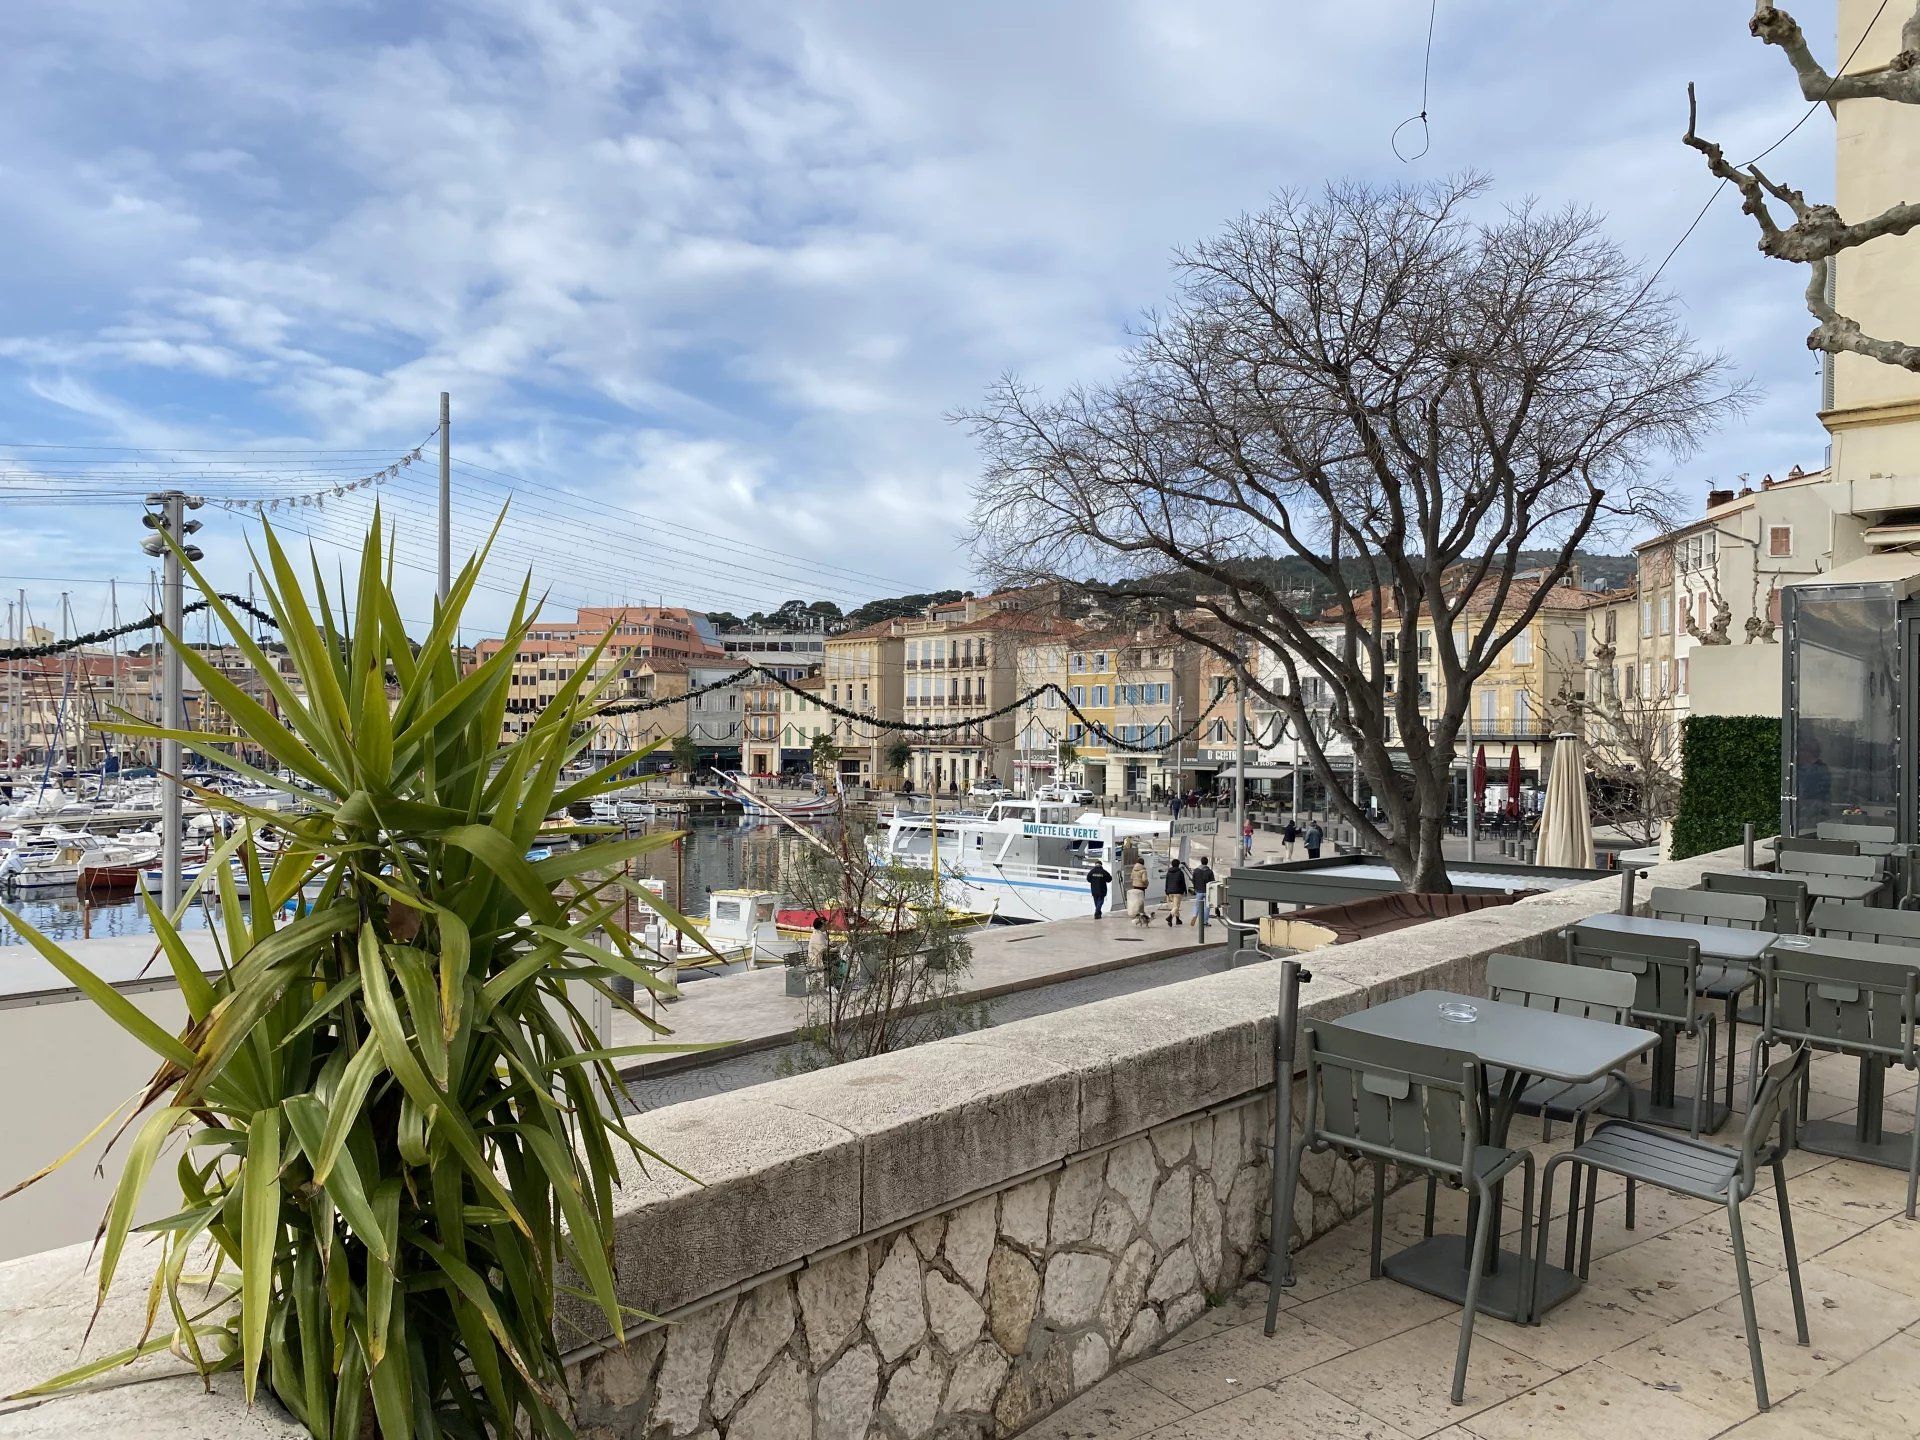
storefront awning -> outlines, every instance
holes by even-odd
[[[1903,600],[1920,593],[1920,555],[1907,550],[1871,554],[1852,561],[1821,574],[1791,581],[1793,589],[1853,585],[1893,585]]]

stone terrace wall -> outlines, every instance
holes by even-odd
[[[893,1055],[672,1107],[641,1122],[642,1137],[703,1184],[656,1167],[627,1175],[617,1243],[623,1301],[674,1322],[613,1347],[584,1308],[558,1317],[577,1344],[579,1423],[592,1440],[671,1438],[1004,1436],[1030,1423],[1195,1316],[1264,1261],[1277,967],[1271,963],[1036,1018]],[[1418,988],[1481,989],[1486,955],[1503,950],[1555,956],[1561,927],[1617,904],[1618,883],[1607,880],[1314,953],[1304,1013],[1329,1019]],[[75,1249],[0,1267],[0,1390],[72,1364],[81,1253]],[[140,1436],[292,1433],[267,1409],[242,1417],[231,1386],[180,1379],[139,1385]],[[1370,1191],[1350,1167],[1323,1157],[1305,1176],[1295,1232],[1310,1238],[1357,1211]],[[59,1399],[26,1413],[0,1413],[0,1436],[82,1433],[129,1398],[127,1393]],[[1640,884],[1693,885],[1703,869],[1737,862],[1727,853],[1654,867]],[[139,1313],[135,1303],[103,1322],[88,1349],[100,1354]]]

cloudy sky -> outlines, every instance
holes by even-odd
[[[527,568],[565,602],[652,599],[746,610],[796,594],[841,600],[969,582],[960,540],[975,456],[946,416],[1007,370],[1046,387],[1108,373],[1133,317],[1167,293],[1169,252],[1284,187],[1487,171],[1500,198],[1592,203],[1628,250],[1657,264],[1714,187],[1679,141],[1688,79],[1699,82],[1710,130],[1742,155],[1771,143],[1803,110],[1782,59],[1745,35],[1746,0],[1440,0],[1430,76],[1431,149],[1412,165],[1394,158],[1389,132],[1419,106],[1426,0],[972,3],[659,4],[568,0],[240,5],[224,0],[68,0],[0,15],[0,469],[0,588],[26,587],[38,620],[70,589],[81,626],[101,615],[108,575],[145,594],[135,500],[66,504],[75,491],[118,498],[150,482],[153,456],[183,461],[221,493],[309,494],[383,467],[429,434],[441,389],[453,392],[461,541],[518,492],[496,579]],[[1799,275],[1756,254],[1749,224],[1725,194],[1666,271],[1696,333],[1761,388],[1761,404],[1674,473],[1690,502],[1716,481],[1822,462]],[[431,590],[426,464],[380,487],[402,516],[409,615]],[[1832,129],[1820,113],[1774,156],[1780,172],[1825,193]],[[289,516],[330,561],[367,513],[364,491]],[[221,579],[244,575],[243,518],[209,507],[201,541]],[[1831,1],[1794,7],[1823,54],[1831,55]]]

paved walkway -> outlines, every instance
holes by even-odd
[[[1788,1187],[1813,1344],[1796,1345],[1777,1212],[1769,1188],[1743,1207],[1773,1410],[1756,1413],[1724,1210],[1648,1189],[1639,1192],[1637,1229],[1625,1230],[1622,1186],[1601,1180],[1591,1283],[1533,1328],[1483,1318],[1475,1327],[1464,1406],[1447,1398],[1459,1325],[1459,1307],[1384,1279],[1368,1279],[1368,1221],[1364,1215],[1300,1251],[1275,1338],[1263,1336],[1264,1286],[1246,1285],[1143,1360],[1120,1370],[1026,1433],[1030,1440],[1291,1440],[1311,1436],[1469,1440],[1636,1435],[1671,1440],[1853,1439],[1920,1434],[1920,1225],[1904,1219],[1904,1174],[1800,1151],[1788,1159]],[[1823,1056],[1814,1060],[1810,1112],[1815,1117],[1849,1116],[1854,1104],[1854,1062]],[[1388,1197],[1387,1252],[1419,1238],[1424,1187],[1415,1183]],[[1890,1127],[1913,1124],[1913,1076],[1896,1068],[1888,1075]],[[1458,1230],[1464,1217],[1460,1193],[1442,1190],[1441,1226]],[[1564,1140],[1534,1145],[1543,1159]]]
[[[1090,915],[1085,919],[982,928],[970,936],[973,955],[959,998],[984,1001],[1016,992],[1125,969],[1195,951],[1199,943],[1197,927],[1134,926],[1123,917],[1108,916],[1096,922]],[[754,971],[683,980],[682,999],[659,1008],[677,1043],[728,1042],[729,1056],[786,1045],[805,1023],[805,999],[786,995],[784,967],[777,964]],[[635,1057],[625,1068],[626,1073],[655,1075],[713,1064],[710,1054]],[[612,1045],[635,1044],[650,1038],[637,1021],[620,1016],[613,1026]],[[1217,943],[1223,932],[1210,926],[1208,938]]]
[[[1064,981],[1052,982],[1004,994],[983,1004],[982,1028],[994,1026],[1196,978],[1223,970],[1227,954],[1222,947],[1208,946]],[[660,1072],[656,1069],[642,1070],[626,1087],[634,1110],[649,1111],[688,1100],[735,1091],[780,1078],[792,1071],[795,1047],[783,1044],[772,1048],[725,1053],[719,1058],[699,1067]]]

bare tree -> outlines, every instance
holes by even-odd
[[[1168,312],[1147,317],[1116,381],[1049,400],[1007,378],[968,416],[985,457],[974,508],[976,558],[1006,583],[1063,580],[1100,593],[1157,597],[1178,632],[1226,657],[1243,640],[1275,657],[1277,668],[1253,687],[1293,728],[1338,811],[1417,890],[1447,887],[1441,849],[1451,766],[1472,683],[1535,616],[1548,589],[1568,576],[1577,547],[1615,527],[1666,518],[1665,489],[1636,477],[1652,459],[1687,451],[1729,403],[1718,358],[1701,355],[1676,323],[1669,299],[1647,286],[1589,213],[1521,207],[1481,221],[1467,213],[1486,182],[1474,177],[1420,188],[1337,185],[1315,200],[1289,194],[1177,258],[1179,288]],[[1324,682],[1333,732],[1350,743],[1385,812],[1378,824],[1343,789],[1301,694],[1306,677]],[[1313,572],[1332,606],[1302,605],[1258,562],[1279,555]],[[1423,666],[1440,698],[1437,713],[1422,713]],[[1434,632],[1430,657],[1415,644],[1422,629]]]
[[[985,1013],[965,1000],[962,982],[972,959],[965,929],[953,921],[933,872],[875,859],[869,828],[851,819],[844,808],[824,845],[802,847],[787,879],[798,903],[825,920],[833,938],[826,975],[812,977],[803,1023],[788,1062],[791,1070],[811,1070],[907,1048],[981,1026]]]
[[[1695,89],[1690,83],[1688,128],[1683,141],[1704,155],[1710,173],[1740,190],[1743,210],[1753,216],[1761,233],[1759,249],[1770,257],[1810,266],[1804,302],[1818,323],[1807,338],[1808,349],[1835,354],[1854,353],[1897,367],[1920,372],[1920,344],[1867,335],[1856,320],[1840,313],[1829,300],[1829,272],[1833,256],[1882,237],[1904,235],[1920,224],[1920,203],[1903,202],[1852,223],[1844,221],[1835,205],[1809,202],[1802,191],[1769,178],[1753,160],[1741,165],[1728,160],[1721,146],[1699,135]],[[1920,4],[1901,26],[1901,49],[1885,66],[1850,74],[1829,74],[1815,57],[1798,22],[1768,0],[1757,0],[1749,29],[1755,37],[1784,51],[1807,102],[1834,106],[1846,99],[1878,99],[1899,104],[1920,105]],[[1774,210],[1777,205],[1793,216],[1783,225]]]
[[[1584,737],[1588,740],[1589,795],[1593,820],[1598,827],[1612,825],[1642,847],[1658,843],[1664,826],[1677,810],[1680,782],[1680,724],[1671,701],[1644,695],[1624,700],[1610,694],[1577,707],[1586,720]]]

